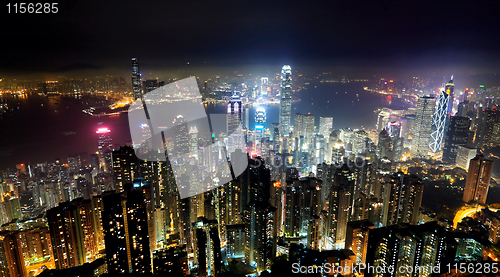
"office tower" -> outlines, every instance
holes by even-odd
[[[263,143],[262,145],[263,136],[265,131],[266,113],[265,109],[263,107],[259,107],[256,109],[255,118],[255,135],[254,148],[254,152],[261,156],[265,156],[268,155],[268,151],[265,151],[265,149],[263,149]]]
[[[141,76],[139,68],[139,64],[137,58],[132,58],[132,81],[133,95],[134,99],[140,99],[142,96],[141,80]]]
[[[315,178],[309,177],[301,180],[297,179],[287,180],[286,185],[285,206],[284,210],[285,214],[285,229],[284,227],[285,237],[295,238],[300,237],[305,237],[308,232],[308,226],[309,222],[313,217],[313,215],[319,215],[322,207],[322,182]]]
[[[419,97],[417,104],[417,108],[415,120],[415,129],[411,149],[411,157],[425,157],[428,155],[429,145],[431,137],[432,117],[434,113],[435,105],[435,98],[428,96]]]
[[[400,122],[392,121],[394,122],[389,122],[387,126],[388,133],[391,138],[392,146],[392,156],[393,154],[392,160],[395,161],[399,161],[402,159],[404,147],[404,139],[401,135],[401,124]]]
[[[306,142],[309,144],[312,137],[313,132],[314,134],[315,120],[315,116],[309,113],[303,116],[303,123],[304,137],[306,138]]]
[[[471,123],[471,119],[467,117],[452,116],[448,125],[444,143],[443,156],[442,160],[446,162],[454,163],[456,159],[459,146],[465,146],[468,144],[470,135],[469,128]]]
[[[231,97],[228,104],[227,115],[227,134],[231,134],[236,131],[240,125],[243,129],[242,123],[243,125],[243,108],[241,100],[239,95],[235,92]],[[239,144],[240,140],[236,138],[228,142],[228,152],[231,153],[238,149],[245,149],[243,145]]]
[[[209,220],[201,216],[197,221],[192,224],[193,228],[193,238],[196,251],[194,251],[195,257],[195,262],[198,266],[198,276],[219,276],[221,273],[222,261],[221,246],[218,231],[218,222],[215,220]]]
[[[260,95],[263,96],[267,96],[268,94],[268,88],[269,86],[268,81],[268,77],[262,77],[261,80],[261,91]]]
[[[105,154],[107,150],[111,151],[113,150],[113,146],[111,136],[111,131],[107,128],[103,127],[105,128],[99,128],[96,132],[97,135],[98,133],[98,150],[99,162],[101,171],[108,172],[110,171],[110,169],[106,167],[106,158]]]
[[[414,135],[414,130],[413,126],[415,125],[415,115],[405,115],[400,119],[401,127],[401,131],[400,135],[405,141],[411,141]]]
[[[378,153],[379,158],[385,158],[391,160],[394,158],[393,152],[393,148],[392,139],[389,134],[384,128],[379,134],[378,140],[378,144],[377,149],[378,147],[379,155]]]
[[[289,136],[290,130],[290,125],[291,109],[292,101],[291,97],[292,91],[292,76],[291,67],[288,65],[284,65],[281,72],[280,97],[280,107],[279,120],[280,134],[285,137]]]
[[[266,111],[264,107],[259,107],[256,109],[255,118],[255,129],[257,130],[261,130],[265,129],[266,117]]]
[[[443,91],[440,94],[433,118],[431,138],[430,144],[429,146],[432,152],[439,152],[442,147],[443,138],[445,130],[445,126],[447,125],[448,116],[450,115],[448,108],[450,107],[449,103],[450,99],[449,100],[450,96],[447,92]]]
[[[115,188],[116,192],[124,192],[124,184],[131,183],[139,172],[139,161],[134,152],[133,148],[129,146],[124,146],[119,149],[112,152],[112,156],[113,174],[113,181]]]
[[[305,136],[304,119],[304,115],[299,113],[295,113],[294,115],[293,134],[295,135],[293,136],[297,138],[301,136]]]
[[[485,149],[491,147],[498,145],[500,140],[500,111],[487,109],[486,110],[480,111],[478,117],[478,123],[476,131],[474,143],[477,148]]]
[[[363,130],[358,130],[354,132],[354,138],[352,142],[352,154],[355,156],[362,154],[367,150],[367,146],[368,134]]]
[[[331,132],[333,131],[333,118],[332,116],[328,116],[322,115],[324,116],[320,116],[319,123],[319,134],[322,134],[326,140],[328,140]]]
[[[477,154],[477,149],[459,145],[457,148],[456,162],[457,166],[458,166],[468,171],[470,163],[470,159],[471,161]]]
[[[451,80],[446,84],[445,89],[445,93],[448,96],[449,100],[447,101],[446,112],[449,115],[447,116],[452,116],[453,114],[453,107],[455,99],[454,84],[453,80],[453,76],[451,76]]]
[[[334,246],[336,249],[340,249],[344,248],[347,228],[347,224],[350,220],[353,212],[353,202],[355,182],[355,176],[354,172],[350,170],[345,162],[341,167],[336,169],[333,179],[333,183],[330,189],[329,198],[329,208],[328,212],[329,218],[329,223],[327,236],[333,238]]]
[[[228,106],[227,112],[228,116],[228,120],[227,124],[228,124],[227,132],[228,134],[234,132],[237,128],[238,126],[242,124],[243,116],[243,109],[242,102],[239,95],[235,92],[234,92],[229,101]]]
[[[406,175],[401,172],[390,175],[386,175],[387,180],[384,186],[383,205],[384,209],[383,220],[383,225],[388,226],[396,224],[408,223],[413,225],[417,224],[418,217],[419,217],[424,185],[418,177],[414,175]]]
[[[493,166],[494,161],[485,159],[484,155],[478,154],[475,158],[470,161],[464,192],[463,201],[467,203],[472,202],[470,201],[485,205],[486,202]]]
[[[374,229],[374,224],[367,220],[361,220],[355,221],[348,222],[347,226],[347,230],[345,248],[352,250],[355,256],[355,265],[365,264],[368,245],[368,241],[369,235],[370,230]]]
[[[92,261],[96,258],[97,250],[94,234],[94,228],[91,213],[91,204],[90,200],[86,200],[79,198],[69,202],[62,203],[58,206],[47,211],[47,219],[50,231],[50,235],[52,240],[53,251],[57,269],[63,269],[78,266]]]
[[[379,113],[377,120],[376,128],[378,132],[382,131],[387,125],[388,121],[389,122],[391,114],[389,109],[385,108],[383,108]]]
[[[270,270],[272,260],[276,257],[277,237],[276,222],[275,218],[276,208],[265,202],[257,201],[249,204],[246,209],[244,218],[245,230],[245,263],[257,269],[257,273],[259,274],[263,271]]]

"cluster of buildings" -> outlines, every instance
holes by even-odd
[[[89,156],[82,154],[69,156],[66,163],[61,162],[19,166],[2,177],[0,200],[0,276],[28,276],[32,274],[65,274],[76,268],[98,276],[104,273],[142,273],[214,276],[229,274],[259,275],[271,269],[280,256],[302,266],[318,266],[326,262],[340,266],[369,264],[374,266],[417,267],[424,269],[419,276],[431,276],[435,267],[457,262],[479,262],[487,257],[487,246],[498,241],[500,216],[488,210],[482,211],[483,223],[491,227],[485,239],[472,224],[461,224],[457,230],[445,219],[431,220],[422,216],[423,181],[419,176],[396,170],[403,161],[436,158],[448,163],[456,163],[468,171],[463,201],[485,204],[494,162],[476,154],[478,149],[495,145],[497,126],[496,110],[474,108],[464,100],[458,104],[458,112],[452,117],[455,100],[452,80],[448,83],[438,99],[428,96],[419,97],[417,107],[410,111],[382,110],[377,117],[377,130],[333,129],[333,116],[320,115],[318,128],[313,114],[292,114],[292,68],[285,64],[279,76],[279,94],[270,79],[264,76],[250,98],[279,98],[279,122],[269,124],[264,107],[256,107],[254,128],[250,130],[244,114],[245,102],[241,94],[232,91],[227,99],[226,123],[220,131],[202,130],[177,116],[175,130],[160,143],[170,160],[160,161],[152,153],[136,153],[132,144],[117,146],[112,143],[110,129],[100,126],[96,132],[98,143],[97,153]],[[134,99],[160,86],[159,82],[142,82],[137,59],[132,59],[132,82]],[[223,160],[236,171],[238,157],[247,160],[249,165],[237,175],[217,167]],[[224,139],[242,125],[246,143]],[[225,141],[227,149],[207,147],[216,140]],[[214,95],[221,92],[206,86],[201,93]],[[471,109],[477,109],[479,117],[470,118]],[[192,194],[181,198],[180,189]],[[473,124],[480,126],[472,137]],[[363,271],[366,276],[383,276]],[[201,186],[204,192],[194,194]],[[191,155],[179,158],[183,152]]]

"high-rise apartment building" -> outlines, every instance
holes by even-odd
[[[386,175],[386,179],[383,198],[383,225],[388,226],[396,224],[408,223],[413,225],[417,224],[417,220],[419,216],[424,186],[419,178],[414,175],[406,175],[400,172],[390,175]]]
[[[104,234],[108,272],[113,274],[122,273],[151,273],[151,259],[147,205],[147,196],[149,184],[141,182],[138,187],[130,185],[125,189],[125,193],[108,192],[103,195],[103,204],[102,219]]]
[[[58,206],[47,211],[47,219],[51,236],[56,268],[63,269],[82,265],[87,262],[91,262],[96,258],[97,250],[94,234],[94,227],[91,213],[92,213],[91,201],[79,198],[69,202],[62,203]]]
[[[257,201],[249,204],[246,209],[244,218],[245,230],[245,263],[257,269],[258,274],[263,271],[270,270],[272,261],[276,255],[277,235],[275,213],[276,215],[276,208],[265,202]]]
[[[279,120],[280,134],[283,136],[289,136],[290,130],[291,109],[292,101],[291,95],[292,93],[292,73],[290,65],[284,65],[281,72],[280,97],[280,107]]]
[[[483,155],[479,154],[475,158],[470,161],[464,192],[463,201],[467,203],[472,201],[481,204],[485,204],[486,202],[494,162],[491,160],[487,160]]]

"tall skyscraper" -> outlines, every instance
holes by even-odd
[[[141,80],[141,76],[139,68],[139,64],[137,58],[132,58],[132,77],[133,95],[134,99],[140,99],[142,96]]]
[[[280,88],[281,86],[280,99],[280,107],[279,120],[280,134],[283,136],[289,136],[290,131],[291,107],[292,101],[291,96],[292,92],[292,88],[291,84],[292,80],[292,73],[290,65],[284,65],[281,72],[281,83]]]
[[[268,94],[268,86],[269,88],[268,81],[268,77],[262,77],[261,80],[261,91],[260,95],[263,96],[267,96]]]
[[[475,158],[470,161],[464,192],[463,201],[467,203],[472,201],[481,204],[485,204],[486,202],[494,161],[485,159],[484,155],[478,154]]]
[[[111,168],[107,168],[108,163],[106,163],[106,152],[111,151],[113,150],[113,146],[111,136],[111,132],[108,128],[102,127],[104,128],[99,128],[96,132],[97,135],[98,133],[98,152],[100,167],[101,171],[108,172],[110,172]]]
[[[500,140],[500,111],[493,109],[487,109],[479,112],[478,121],[474,142],[476,147],[484,149],[498,145]]]
[[[255,128],[256,130],[260,130],[262,132],[264,128],[265,130],[266,116],[266,111],[264,107],[259,107],[256,109],[255,118]]]
[[[446,132],[442,161],[454,163],[456,161],[458,146],[466,146],[468,143],[471,136],[469,129],[471,122],[471,118],[465,117],[454,116],[450,118],[450,120],[447,129],[447,134]]]
[[[326,141],[327,140],[328,141],[330,134],[333,130],[333,118],[332,116],[328,116],[322,115],[324,116],[320,116],[319,123],[319,134],[322,134]]]
[[[446,84],[445,89],[445,93],[448,95],[449,99],[448,104],[446,108],[448,116],[454,115],[453,114],[453,107],[455,99],[455,95],[454,88],[455,86],[453,81],[453,77],[452,75],[450,81]]]
[[[442,147],[443,138],[445,130],[445,126],[447,125],[448,115],[449,117],[448,110],[450,97],[448,93],[444,91],[442,91],[439,98],[435,111],[433,118],[432,131],[431,136],[431,140],[429,146],[432,152],[439,152]]]
[[[435,108],[435,98],[428,96],[419,97],[417,104],[416,116],[415,120],[416,124],[411,147],[411,157],[427,157],[429,149],[429,144],[431,137],[431,133],[432,121]]]

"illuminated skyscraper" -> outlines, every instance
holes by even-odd
[[[493,161],[485,159],[483,155],[479,154],[474,158],[470,161],[464,192],[463,201],[467,203],[472,201],[481,204],[485,204],[489,188],[490,181],[493,168]]]
[[[331,132],[333,131],[333,117],[331,116],[320,116],[319,125],[319,134],[323,135],[326,141],[329,137]]]
[[[435,112],[433,118],[433,130],[431,134],[431,140],[429,146],[431,150],[435,153],[440,151],[442,147],[443,139],[445,128],[447,124],[449,113],[448,115],[449,101],[450,96],[446,91],[442,91],[439,98],[437,108],[436,106]]]
[[[141,75],[140,73],[138,60],[136,58],[132,58],[132,77],[133,95],[134,99],[140,99],[142,96],[141,79]]]
[[[442,160],[448,162],[455,162],[457,156],[458,146],[465,146],[468,142],[470,136],[472,139],[472,132],[468,131],[471,124],[471,119],[467,117],[452,116],[447,128],[447,133],[445,137],[445,140],[443,152],[443,156]]]
[[[268,77],[262,77],[261,80],[261,95],[263,96],[267,96],[268,94]]]
[[[453,114],[452,110],[454,103],[455,99],[454,84],[453,80],[453,76],[451,76],[451,80],[447,83],[445,87],[445,91],[446,93],[449,97],[448,105],[446,107],[447,112],[448,116],[451,116]]]
[[[292,102],[291,98],[292,90],[291,82],[292,80],[292,76],[291,67],[288,65],[284,65],[281,72],[281,80],[280,105],[279,122],[280,126],[280,134],[283,136],[288,136],[290,132],[290,128],[291,106]]]
[[[435,110],[435,98],[428,96],[419,97],[417,104],[416,116],[415,120],[416,124],[411,148],[411,157],[423,157],[428,156],[429,144],[431,137],[431,131],[433,115]]]
[[[100,167],[104,172],[108,172],[112,169],[106,167],[106,151],[112,151],[113,147],[112,140],[110,135],[111,131],[107,128],[103,127],[105,128],[99,128],[96,132],[98,135],[98,152]]]
[[[264,108],[263,107],[259,107],[256,109],[255,118],[255,129],[258,130],[262,130],[265,128],[266,118],[266,112]]]

